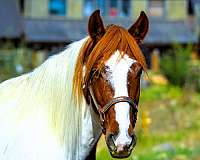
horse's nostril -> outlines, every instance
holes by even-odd
[[[133,137],[133,138],[132,142],[135,147],[137,140],[137,139],[136,135],[131,136]]]
[[[116,151],[116,147],[114,141],[114,135],[113,134],[109,134],[106,139],[107,146],[108,146],[110,150],[115,151]]]
[[[135,134],[134,136],[133,134],[131,143],[128,147],[129,150],[132,150],[136,144],[137,140],[137,138]]]

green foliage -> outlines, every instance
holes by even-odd
[[[152,85],[147,88],[149,89],[143,89],[141,92],[140,100],[142,103],[146,102],[150,102],[163,99],[170,98],[177,98],[181,96],[182,92],[180,88],[175,86],[169,85]]]
[[[0,50],[0,81],[4,81],[5,80],[22,74],[28,72],[32,69],[32,54],[28,49],[24,48],[20,48],[16,49],[6,49]]]
[[[200,61],[198,60],[191,62],[189,66],[189,71],[187,75],[186,84],[188,87],[193,87],[196,91],[200,92]]]
[[[11,75],[14,75],[15,71],[14,61],[14,57],[12,56],[13,55],[9,56],[4,52],[2,53],[1,51],[0,56],[0,81],[2,81],[11,77]]]
[[[185,84],[187,73],[188,75],[189,65],[190,55],[192,50],[192,46],[182,47],[178,45],[175,45],[172,50],[167,51],[161,58],[161,71],[168,79],[171,84],[178,86],[182,86]]]

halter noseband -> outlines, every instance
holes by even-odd
[[[111,100],[106,104],[102,107],[98,104],[94,96],[93,90],[92,89],[90,85],[89,86],[89,91],[92,99],[98,112],[100,116],[101,126],[102,127],[102,131],[105,135],[105,124],[104,126],[105,118],[105,113],[114,105],[121,102],[128,102],[133,109],[135,110],[134,115],[134,124],[136,123],[137,119],[138,106],[137,105],[133,99],[131,98],[126,96],[122,96],[114,98]]]

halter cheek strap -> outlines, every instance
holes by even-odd
[[[93,90],[92,89],[90,85],[89,87],[89,91],[92,99],[94,103],[97,110],[98,110],[100,117],[101,124],[102,130],[102,131],[105,135],[105,113],[114,105],[121,102],[125,102],[129,103],[132,108],[133,108],[135,112],[134,113],[134,124],[136,123],[137,117],[138,107],[134,100],[129,97],[125,96],[122,96],[114,98],[105,105],[103,107],[98,104],[94,96]]]

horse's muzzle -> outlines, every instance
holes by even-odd
[[[114,142],[114,135],[111,134],[107,136],[106,141],[108,148],[110,153],[113,158],[125,158],[129,157],[133,149],[136,144],[136,137],[135,133],[132,137],[132,141],[131,144],[127,145],[125,144],[120,144],[116,146]]]

